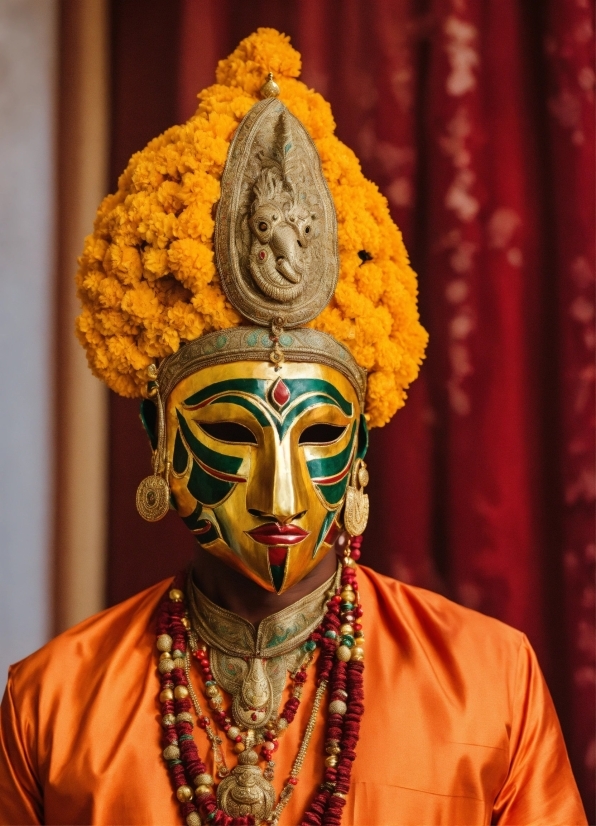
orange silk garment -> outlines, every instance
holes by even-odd
[[[529,644],[520,632],[436,595],[360,568],[358,573],[366,632],[365,707],[350,791],[344,811],[342,826],[420,826],[424,824],[503,824],[552,826],[586,823],[552,702]],[[67,631],[12,668],[2,706],[2,742],[0,752],[0,822],[4,824],[182,824],[182,818],[163,759],[156,663],[155,612],[170,582],[161,583]],[[299,823],[323,774],[326,701],[324,702],[295,793],[281,818],[282,826]],[[299,713],[280,741],[274,783],[279,793],[297,752],[313,705],[315,668],[311,667]],[[200,754],[211,771],[212,761],[204,731],[193,729]],[[230,742],[226,739],[228,766],[236,765]],[[200,676],[195,665],[194,684],[202,698]]]

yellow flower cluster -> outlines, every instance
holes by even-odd
[[[387,203],[374,184],[364,178],[356,155],[333,135],[335,126],[330,106],[322,97],[297,80],[302,61],[285,36],[272,29],[259,29],[217,66],[216,83],[199,94],[198,110],[187,123],[172,127],[133,156],[119,180],[117,193],[106,197],[99,208],[92,235],[86,238],[77,276],[78,293],[83,306],[76,327],[93,372],[122,396],[140,396],[146,391],[147,365],[176,351],[181,344],[211,331],[239,325],[242,319],[225,298],[215,267],[213,245],[214,223],[213,208],[220,196],[220,182],[229,146],[237,126],[255,102],[268,71],[272,71],[281,89],[280,98],[307,128],[317,147],[337,211],[341,270],[334,300],[310,325],[331,334],[348,346],[359,364],[369,371],[367,410],[370,426],[382,426],[404,404],[406,387],[416,378],[428,338],[417,313],[417,286],[400,233],[390,217]],[[358,252],[366,251],[371,259],[364,262]]]

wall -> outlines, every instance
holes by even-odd
[[[0,7],[0,229],[0,465],[0,551],[2,566],[0,581],[0,674],[4,674],[9,663],[16,661],[43,644],[49,631],[48,567],[51,539],[52,391],[51,383],[52,331],[54,188],[54,99],[56,74],[57,0],[2,0]]]

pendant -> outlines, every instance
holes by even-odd
[[[302,646],[284,655],[267,659],[256,657],[244,658],[234,657],[212,648],[209,655],[211,668],[217,682],[233,698],[232,713],[236,724],[246,728],[261,729],[273,718],[281,701],[287,673],[291,673],[297,669],[305,656]]]
[[[238,756],[238,764],[227,777],[220,782],[217,791],[218,806],[231,817],[236,817],[252,815],[258,823],[267,820],[272,812],[275,801],[275,791],[273,785],[264,778],[261,771],[257,766],[258,756],[252,748],[248,748]]]

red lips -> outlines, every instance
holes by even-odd
[[[302,529],[295,525],[282,525],[272,522],[261,525],[247,533],[256,541],[270,547],[273,546],[287,546],[296,544],[300,542],[308,536],[309,532]]]

